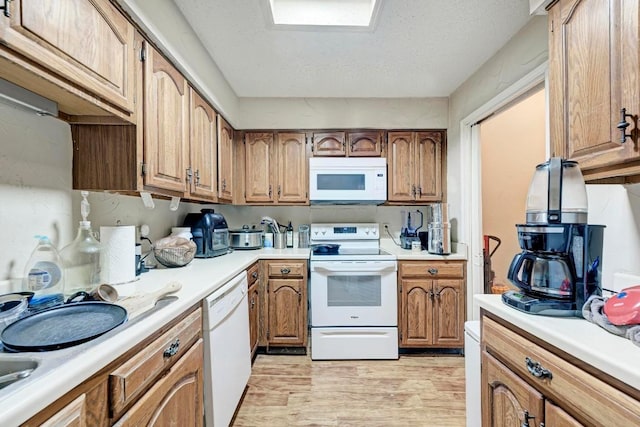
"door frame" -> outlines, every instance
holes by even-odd
[[[461,241],[469,242],[469,247],[467,267],[468,288],[467,295],[467,320],[479,319],[479,308],[473,303],[473,294],[484,292],[483,271],[482,206],[481,157],[479,127],[479,123],[490,116],[508,107],[537,86],[544,83],[545,97],[545,114],[547,119],[545,123],[546,157],[550,155],[548,87],[548,60],[531,71],[519,80],[461,120],[460,125],[460,139],[461,153],[460,176],[462,198],[461,209],[462,217],[469,219],[462,222],[460,229]]]

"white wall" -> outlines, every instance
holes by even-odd
[[[1,228],[0,247],[0,282],[23,277],[26,262],[37,243],[33,236],[38,234],[47,235],[59,249],[72,241],[75,236],[80,215],[80,191],[72,191],[72,144],[69,124],[50,117],[42,117],[0,103],[0,130],[1,140],[0,163],[0,224]],[[93,230],[99,230],[99,225],[115,225],[119,220],[122,225],[138,225],[145,223],[150,225],[152,239],[165,236],[187,210],[189,205],[184,205],[176,212],[169,211],[169,202],[164,200],[155,200],[155,210],[145,210],[139,198],[105,193],[90,193],[89,200],[91,208],[90,218]]]
[[[326,128],[396,128],[411,129],[422,128],[443,129],[448,127],[448,98],[355,98],[351,99],[337,98],[240,98],[240,120],[242,129],[303,129]]]

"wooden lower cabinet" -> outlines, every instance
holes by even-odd
[[[265,286],[265,305],[266,309],[265,318],[265,340],[267,346],[284,347],[307,347],[307,260],[264,260],[263,263],[266,281]]]
[[[577,366],[574,360],[567,360],[564,353],[533,337],[529,337],[507,324],[483,314],[481,336],[482,358],[481,370],[482,374],[482,426],[493,427],[522,425],[556,427],[595,426],[620,427],[640,424],[640,401],[606,381],[604,374],[586,365]]]
[[[464,344],[465,294],[464,267],[464,261],[401,261],[399,267],[399,282],[398,286],[399,296],[399,344],[401,348],[462,348]]]
[[[119,427],[130,426],[167,426],[171,425],[182,426],[202,426],[203,422],[203,340],[201,339],[187,351],[187,352],[162,378],[158,380],[148,392],[144,394],[130,410],[125,413],[115,425]]]
[[[203,422],[203,349],[201,308],[196,308],[141,343],[95,375],[62,397],[26,422],[23,426],[136,426],[201,426]]]

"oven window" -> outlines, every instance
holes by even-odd
[[[317,174],[317,190],[365,190],[365,174]]]
[[[337,275],[327,277],[327,303],[329,307],[357,306],[364,307],[377,307],[381,306],[381,276],[377,275],[365,276],[351,276]]]

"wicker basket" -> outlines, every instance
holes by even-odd
[[[182,247],[154,248],[154,255],[157,261],[166,267],[172,268],[185,266],[193,260],[196,252],[196,244],[192,245],[194,246]]]

